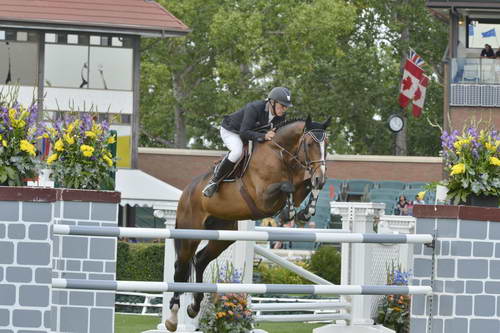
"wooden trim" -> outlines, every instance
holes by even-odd
[[[488,3],[483,3],[467,1],[427,1],[426,6],[432,8],[466,8],[471,9],[476,8],[487,9],[491,8],[493,9],[500,8],[500,4],[492,2]]]
[[[495,208],[471,206],[455,206],[435,205],[416,205],[413,209],[413,216],[417,218],[429,218],[452,219],[472,220],[485,221],[500,222],[500,208]]]
[[[36,202],[76,201],[89,202],[118,203],[121,201],[121,193],[112,191],[98,191],[84,190],[62,189],[35,187],[18,187],[0,186],[0,201],[13,201]]]

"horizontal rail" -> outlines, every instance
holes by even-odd
[[[255,321],[260,322],[294,322],[317,321],[321,321],[344,320],[351,320],[350,316],[345,314],[294,314],[290,315],[255,315]]]
[[[292,241],[311,242],[334,243],[431,243],[433,239],[432,235],[426,234],[379,234],[345,233],[321,233],[277,232],[251,231],[237,231],[185,229],[130,228],[112,227],[75,226],[61,225],[54,225],[53,230],[53,234],[66,235],[76,235],[118,237],[152,238],[173,239],[221,240],[263,241]]]
[[[341,229],[335,229],[313,228],[297,228],[275,227],[268,227],[256,226],[254,231],[275,232],[294,232],[299,233],[303,232],[308,233],[350,233],[350,231],[349,230]]]
[[[312,302],[304,303],[300,303],[252,303],[251,306],[252,310],[259,311],[288,311],[311,310],[321,310],[344,309],[351,309],[351,303],[341,302],[319,303],[310,303]]]
[[[92,280],[64,279],[57,278],[52,280],[52,284],[53,288],[70,289],[107,290],[134,291],[163,292],[192,292],[215,293],[239,293],[262,294],[266,293],[283,294],[303,294],[326,295],[376,295],[399,294],[430,294],[433,289],[429,286],[377,286],[355,285],[297,285],[275,284],[237,284],[233,283],[221,284],[195,283],[168,283],[162,282],[128,281]]]

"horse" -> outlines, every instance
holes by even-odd
[[[178,204],[176,219],[176,229],[221,230],[237,230],[237,220],[244,220],[275,216],[288,203],[297,208],[310,192],[311,196],[307,206],[295,216],[293,207],[284,214],[288,219],[299,218],[307,220],[314,214],[317,197],[326,180],[326,149],[327,139],[326,130],[330,123],[331,117],[322,123],[313,122],[309,116],[305,121],[297,119],[286,121],[276,126],[273,140],[256,144],[246,171],[242,177],[233,182],[223,182],[212,198],[202,196],[202,190],[210,179],[211,172],[196,178],[184,189]],[[203,282],[203,273],[208,264],[219,256],[233,241],[211,241],[201,250],[196,253],[200,240],[181,240],[175,239],[176,256],[174,282],[188,282],[193,264],[197,283]],[[173,331],[177,330],[177,316],[180,305],[180,292],[175,292],[170,302],[171,317],[164,322],[168,330]],[[204,297],[204,293],[194,293],[194,302],[187,307],[187,313],[192,318],[196,317],[200,310],[200,304]]]

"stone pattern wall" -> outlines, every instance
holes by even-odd
[[[117,239],[113,237],[62,236],[55,235],[54,240],[52,264],[53,268],[52,277],[57,278],[99,280],[115,280],[116,274],[116,253]],[[68,289],[62,290],[53,289],[52,294],[53,301],[52,322],[51,329],[55,332],[102,333],[112,333],[114,329],[114,313],[115,293],[109,291],[75,290]],[[54,204],[55,224],[90,226],[117,227],[118,204],[108,203],[60,201]]]
[[[52,203],[37,202],[0,201],[0,333],[40,333],[49,332],[50,322],[51,297],[50,293],[51,287],[51,253],[50,228],[53,218]]]
[[[433,287],[434,297],[418,296],[412,296],[412,308],[411,333],[425,333],[431,316],[432,333],[461,333],[500,332],[500,222],[488,221],[478,221],[455,218],[418,218],[416,229],[418,234],[433,234],[437,226],[437,237],[435,263],[435,279]],[[433,270],[432,265],[432,249],[421,245],[414,245],[414,274],[413,285],[430,285]]]

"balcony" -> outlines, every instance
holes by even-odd
[[[450,106],[471,106],[494,107],[500,107],[500,59],[476,58],[453,58],[451,65],[451,79]]]

